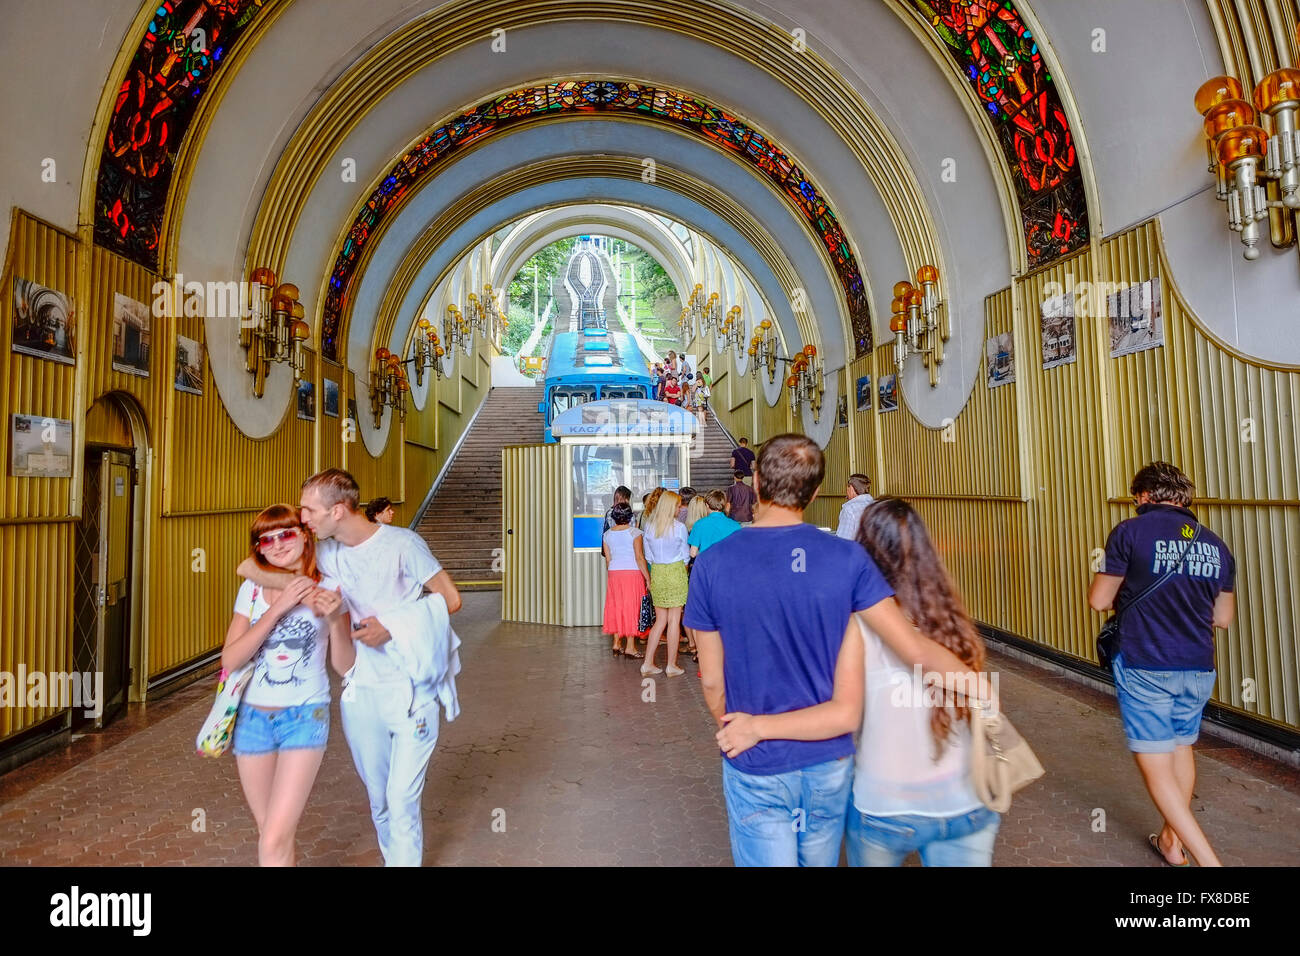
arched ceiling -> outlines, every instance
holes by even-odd
[[[952,4],[917,0],[788,0],[778,5],[762,1],[665,0],[652,9],[630,0],[512,3],[501,0],[368,0],[233,0],[207,4],[212,16],[232,10],[224,37],[242,36],[199,65],[188,93],[203,93],[187,130],[167,112],[172,146],[183,137],[162,231],[166,270],[217,281],[245,275],[252,237],[271,238],[295,280],[322,275],[371,184],[434,122],[504,90],[553,76],[629,77],[692,90],[780,142],[831,201],[862,271],[880,334],[893,282],[927,259],[939,264],[957,336],[939,389],[929,390],[918,364],[902,377],[906,406],[928,425],[961,409],[978,368],[984,299],[1023,267],[1016,198],[990,128],[972,107],[974,97],[933,25]],[[1210,184],[1201,169],[1195,117],[1182,121],[1192,89],[1221,66],[1204,4],[1169,0],[1119,5],[1108,0],[1016,1],[1057,81],[1091,188],[1093,231],[1100,236],[1155,214],[1180,241],[1168,252],[1187,302],[1228,346],[1254,348],[1277,333],[1255,305],[1297,300],[1294,260],[1268,255],[1246,275],[1237,274],[1215,205],[1200,203]],[[97,175],[120,82],[127,79],[156,5],[127,0],[101,0],[89,18],[77,10],[79,30],[102,38],[55,72],[42,68],[67,41],[57,2],[11,0],[0,50],[16,75],[2,115],[8,129],[42,128],[41,138],[13,136],[0,143],[0,196],[69,230],[93,223]],[[62,174],[44,189],[26,187],[44,152],[58,157]],[[248,405],[247,382],[231,380],[227,404]],[[1151,68],[1150,37],[1159,38],[1161,69]],[[45,123],[49,115],[94,118],[92,122]],[[261,209],[275,220],[265,230],[254,229]],[[340,174],[344,159],[355,160],[355,179]],[[492,49],[496,28],[504,29],[505,50]],[[286,189],[286,180],[298,179],[306,190]],[[195,1],[173,0],[183,14]],[[273,375],[266,403],[278,394]]]
[[[638,246],[655,258],[666,271],[684,301],[693,286],[693,264],[688,253],[676,235],[656,216],[634,208],[599,204],[581,204],[552,210],[521,220],[504,237],[494,256],[488,282],[496,288],[505,288],[534,254],[556,241],[573,236],[593,233],[626,240]]]

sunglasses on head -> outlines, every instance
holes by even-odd
[[[282,530],[273,532],[268,532],[260,536],[257,546],[259,550],[264,552],[282,541],[287,543],[300,535],[301,531],[297,528],[287,528]]]

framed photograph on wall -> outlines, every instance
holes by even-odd
[[[879,411],[884,412],[898,409],[897,378],[897,373],[880,376],[879,384]]]
[[[191,394],[203,395],[203,345],[197,341],[178,334],[176,347],[174,385],[177,390]]]
[[[148,378],[151,352],[151,335],[152,315],[148,305],[115,292],[113,309],[112,346],[112,369]]]
[[[848,403],[846,395],[841,395],[837,402],[837,423],[838,427],[848,427]]]
[[[297,418],[308,421],[316,421],[316,407],[315,386],[314,382],[303,380],[298,383],[296,396],[297,412]]]
[[[858,411],[869,410],[872,406],[872,399],[871,376],[862,376],[857,379],[856,386],[856,407]]]
[[[1015,369],[1013,336],[1009,331],[986,340],[985,347],[986,373],[986,382],[988,389],[1015,382]]]
[[[10,448],[11,452],[10,474],[14,477],[70,478],[72,474],[72,422],[67,420],[15,414],[11,418]]]
[[[1074,303],[1074,296],[1068,293],[1043,301],[1040,311],[1040,323],[1043,369],[1049,369],[1076,362],[1077,348]]]
[[[1108,295],[1108,314],[1110,334],[1110,354],[1111,358],[1164,346],[1164,334],[1160,288],[1160,281],[1157,277]]]
[[[325,378],[323,378],[323,410],[325,415],[337,418],[339,414],[340,391],[338,382]]]
[[[13,310],[12,351],[23,354],[68,364],[75,364],[75,347],[72,306],[66,295],[27,279],[15,277],[13,281]]]

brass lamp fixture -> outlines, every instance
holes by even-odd
[[[384,407],[392,407],[403,424],[405,420],[406,410],[405,398],[410,388],[401,360],[385,348],[378,348],[375,353],[371,369],[369,391],[375,429],[380,428]]]
[[[254,376],[253,393],[258,398],[263,397],[266,377],[271,364],[284,363],[291,368],[295,386],[305,372],[305,357],[302,344],[310,335],[310,328],[304,320],[305,312],[299,300],[299,289],[291,283],[276,284],[276,275],[268,267],[258,267],[251,273],[250,316],[240,329],[241,346],[246,350],[246,369]]]
[[[464,311],[464,319],[467,331],[470,336],[476,331],[482,331],[484,320],[484,308],[475,293],[470,292],[467,297],[467,304]]]
[[[694,288],[679,318],[679,329],[684,339],[693,336],[697,322],[701,320],[704,308],[705,298],[702,284],[697,283]]]
[[[417,330],[413,343],[415,355],[402,364],[413,364],[418,385],[423,386],[423,376],[425,368],[433,368],[439,380],[443,376],[442,359],[445,353],[436,330],[427,318],[421,318],[417,324]]]
[[[1300,221],[1300,68],[1282,67],[1265,76],[1255,87],[1251,103],[1246,100],[1241,82],[1230,76],[1214,76],[1197,90],[1194,101],[1196,110],[1204,117],[1203,128],[1206,136],[1210,171],[1216,175],[1216,196],[1227,203],[1229,229],[1240,233],[1244,258],[1251,261],[1259,258],[1260,223],[1269,218],[1272,209],[1297,221],[1272,230],[1272,242],[1279,247],[1293,244]],[[1300,48],[1300,25],[1295,39]]]
[[[916,286],[905,280],[894,284],[890,329],[895,335],[894,359],[897,371],[901,375],[907,358],[911,353],[920,355],[924,366],[928,369],[931,388],[937,386],[940,380],[938,368],[944,361],[944,343],[949,340],[951,333],[947,311],[939,295],[939,272],[933,265],[923,265],[916,273]]]
[[[777,359],[775,338],[772,332],[772,321],[765,319],[758,326],[750,342],[748,353],[751,359],[750,370],[751,378],[756,378],[760,367],[766,368],[769,383],[775,381]]]
[[[825,388],[822,365],[816,358],[817,350],[812,344],[806,346],[790,360],[790,373],[785,382],[790,391],[791,411],[797,415],[802,404],[807,403],[812,412],[815,423],[819,420]]]
[[[719,334],[724,340],[723,350],[735,348],[738,352],[742,346],[745,329],[745,325],[742,319],[742,308],[737,305],[730,308],[724,320],[720,323]]]
[[[491,285],[487,284],[484,288],[484,295],[482,308],[484,316],[482,327],[483,334],[495,342],[508,326],[508,322],[497,300],[496,294]]]
[[[701,312],[700,322],[701,338],[707,338],[711,333],[721,334],[722,315],[718,292],[714,292],[709,297]]]
[[[463,353],[468,354],[469,324],[457,306],[453,304],[447,307],[448,316],[444,321],[444,335],[449,351],[460,347]],[[476,296],[470,294],[471,308],[476,305]]]

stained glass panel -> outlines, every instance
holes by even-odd
[[[1055,83],[1032,34],[1009,0],[908,0],[931,25],[982,102],[1012,173],[1019,203],[1029,266],[1035,269],[1086,246],[1089,240],[1088,212],[1083,180],[1067,117]]]
[[[176,157],[199,102],[227,58],[231,45],[269,4],[269,0],[161,0],[154,12],[116,99],[103,146],[97,180],[95,235],[96,242],[148,268],[157,270],[160,233]]]
[[[322,352],[332,360],[338,360],[340,322],[347,305],[356,270],[369,237],[405,193],[409,192],[443,160],[470,143],[541,114],[620,112],[682,128],[702,136],[754,166],[780,189],[821,237],[844,289],[858,356],[873,348],[870,314],[862,277],[843,231],[818,189],[810,183],[792,159],[777,145],[721,109],[671,89],[629,82],[605,80],[580,81],[568,80],[512,91],[479,105],[427,135],[401,158],[368,199],[336,258],[323,307]]]

